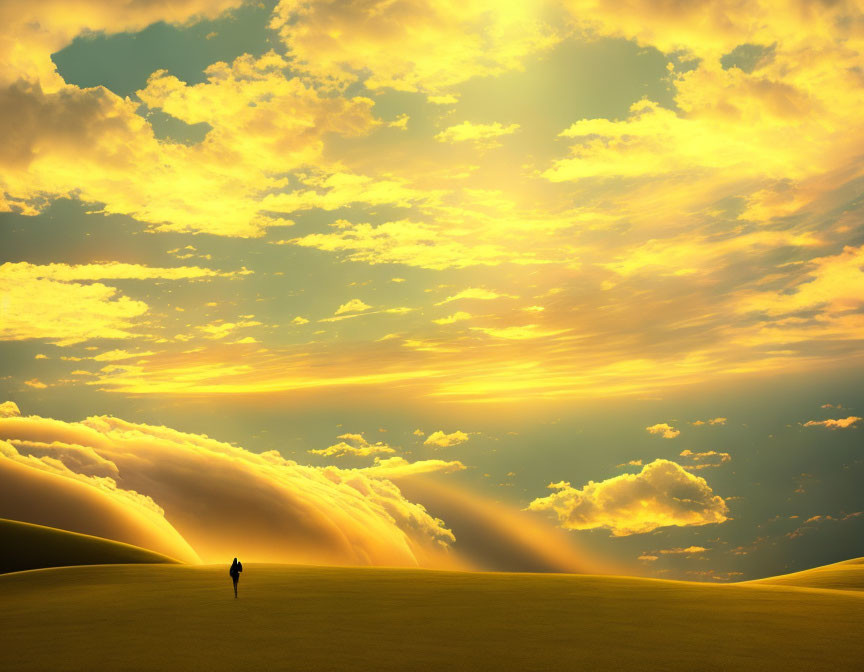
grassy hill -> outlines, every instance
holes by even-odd
[[[799,572],[748,582],[754,584],[793,586],[826,589],[857,591],[864,591],[864,557],[846,561]]]
[[[226,566],[148,565],[73,567],[0,575],[4,667],[11,670],[272,670],[337,671],[532,670],[860,670],[864,654],[864,593],[755,584],[714,585],[632,578],[566,575],[460,573],[417,570],[336,568],[247,564],[240,582],[240,599],[235,601]]]
[[[0,519],[0,548],[4,549],[0,555],[0,573],[12,572],[49,567],[76,565],[125,563],[175,563],[176,561],[154,552],[123,543],[48,527],[4,519]]]

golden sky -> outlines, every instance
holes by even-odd
[[[356,459],[357,470],[447,472],[465,480],[486,469],[458,450],[476,435],[462,417],[493,424],[505,415],[545,424],[545,414],[618,402],[640,409],[660,398],[697,400],[792,375],[799,381],[860,371],[864,325],[864,234],[861,200],[864,138],[864,4],[857,1],[401,0],[183,0],[172,2],[8,1],[0,7],[0,352],[5,396],[41,415],[69,420],[110,413],[158,426],[154,410],[218,406],[253,424],[253,409],[300,406],[336,415],[344,408],[374,408],[375,418],[436,416],[421,429],[422,469],[369,428],[328,426],[302,454],[314,461]],[[591,473],[574,474],[550,461],[542,479],[558,488],[551,494],[527,483],[519,507],[548,512],[566,529],[641,535],[658,527],[723,526],[734,517],[705,474],[737,468],[728,445],[692,443],[671,454],[618,455],[622,439],[611,438],[592,449]],[[696,489],[704,506],[685,515],[659,502],[648,512],[594,510],[595,490],[638,489],[656,477]],[[656,445],[680,440],[680,425],[702,423],[702,436],[726,431],[725,409],[706,403],[706,409],[671,410],[630,423]],[[854,409],[824,417],[816,398],[783,426],[848,436],[860,426]],[[752,407],[765,403],[765,391],[751,394]],[[615,475],[616,461],[637,471]],[[184,424],[195,436],[213,430]],[[612,442],[616,457],[598,458]]]

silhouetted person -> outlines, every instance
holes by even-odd
[[[243,570],[242,565],[235,557],[231,566],[229,573],[233,581],[234,590],[235,594],[235,599],[237,599],[237,592],[239,576]]]

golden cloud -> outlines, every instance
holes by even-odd
[[[854,427],[854,426],[863,419],[856,416],[848,416],[850,417],[839,419],[828,419],[820,421],[808,421],[802,426],[809,427],[813,427],[820,426],[829,429],[846,429]]]
[[[701,452],[693,452],[687,448],[678,455],[693,461],[695,463],[684,468],[695,470],[707,468],[717,467],[731,460],[731,454],[724,452],[718,452],[713,450]]]
[[[859,310],[864,304],[864,245],[858,247],[846,246],[840,254],[812,259],[806,264],[806,272],[794,279],[795,284],[785,292],[747,292],[740,295],[739,310],[744,311],[758,311],[774,316],[791,314],[802,311],[817,309],[830,315]]]
[[[366,223],[355,224],[332,233],[316,233],[285,241],[279,241],[279,244],[289,244],[329,251],[348,251],[348,259],[373,264],[398,263],[416,267],[440,270],[481,265],[496,265],[513,258],[514,254],[509,250],[499,245],[483,243],[479,244],[468,235],[447,233],[438,226],[406,219],[374,225]]]
[[[411,462],[399,456],[394,456],[389,458],[375,458],[373,466],[354,470],[372,477],[391,479],[395,479],[418,475],[438,472],[443,473],[448,473],[465,470],[466,466],[459,460],[446,461],[437,459],[421,460]]]
[[[20,412],[19,408],[15,402],[11,401],[8,401],[0,403],[0,418],[12,417],[16,417],[20,416]]]
[[[340,457],[350,455],[364,457],[374,455],[381,453],[395,453],[394,449],[382,442],[377,442],[373,444],[369,443],[362,434],[357,434],[347,433],[336,437],[343,440],[338,443],[322,449],[312,449],[306,452],[314,454],[331,457]]]
[[[716,417],[705,421],[701,420],[697,420],[689,423],[694,426],[715,425],[726,425],[728,418],[724,417]]]
[[[197,19],[212,19],[227,10],[240,5],[243,0],[178,0],[170,2],[107,3],[96,0],[45,0],[37,5],[21,0],[10,0],[0,5],[0,81],[17,79],[23,76],[35,77],[47,86],[62,86],[50,56],[69,44],[77,35],[87,32],[104,32],[109,33],[136,32],[156,22],[181,23],[193,22]]]
[[[684,548],[663,549],[655,552],[665,555],[695,555],[703,553],[711,549],[700,546],[695,546],[691,545],[691,546]]]
[[[591,481],[581,489],[573,488],[566,482],[551,484],[550,488],[558,490],[554,494],[533,500],[527,508],[532,511],[551,511],[556,515],[561,526],[570,530],[608,528],[615,537],[645,533],[661,527],[674,526],[697,526],[724,522],[728,517],[728,508],[722,497],[715,495],[705,479],[693,475],[674,462],[659,459],[645,465],[638,474],[624,474],[599,482]]]
[[[469,437],[467,433],[458,430],[451,433],[446,433],[439,430],[428,435],[424,441],[424,445],[439,447],[451,447],[468,441]]]
[[[38,265],[21,262],[0,264],[0,291],[3,295],[3,319],[0,323],[0,340],[49,339],[57,345],[65,346],[97,338],[126,339],[136,336],[133,330],[136,320],[148,312],[148,304],[119,295],[118,289],[97,282],[82,285],[80,281],[107,279],[193,279],[235,275],[197,267],[158,268],[134,264],[111,263],[76,265],[58,264]]]
[[[358,299],[353,299],[339,306],[333,315],[341,315],[347,313],[354,313],[363,312],[371,309],[373,307],[366,304],[362,301]]]
[[[442,305],[454,301],[466,299],[479,300],[493,300],[499,298],[518,298],[511,295],[497,293],[497,292],[483,288],[468,288],[450,296],[439,302],[434,305]]]
[[[314,174],[303,179],[303,184],[313,188],[283,193],[269,194],[262,199],[261,206],[266,211],[290,214],[301,210],[318,209],[329,211],[359,203],[367,205],[389,205],[408,207],[418,203],[433,202],[439,195],[434,191],[427,192],[412,188],[404,179],[377,179],[364,175],[342,172],[335,172],[327,174]],[[349,228],[352,224],[340,219],[337,228]],[[279,241],[279,244],[288,244],[296,241]]]
[[[452,324],[459,321],[463,321],[472,318],[471,314],[463,311],[457,311],[457,312],[445,317],[433,320],[434,323],[441,325]]]
[[[155,73],[138,95],[150,108],[159,109],[190,124],[206,121],[212,127],[203,142],[190,146],[158,140],[132,100],[120,98],[104,88],[80,89],[70,85],[48,93],[35,84],[21,81],[0,90],[0,130],[16,140],[0,148],[0,187],[23,214],[36,214],[46,195],[64,196],[74,191],[81,200],[104,203],[104,212],[129,214],[159,230],[198,231],[230,236],[259,236],[271,223],[286,224],[286,220],[274,218],[260,198],[286,186],[285,172],[320,161],[326,134],[361,135],[378,124],[371,115],[372,100],[323,95],[284,73],[287,63],[272,52],[256,59],[246,54],[230,64],[216,63],[207,68],[208,81],[191,87],[162,71]]]
[[[293,60],[291,65],[325,85],[342,88],[362,78],[366,87],[372,90],[385,87],[403,91],[426,91],[434,93],[478,76],[488,76],[519,68],[526,57],[551,46],[559,40],[553,28],[545,21],[543,3],[502,3],[491,0],[469,0],[457,4],[439,0],[403,0],[369,3],[358,0],[337,1],[283,0],[276,7],[270,27],[277,30]],[[453,98],[439,93],[436,99],[442,104],[449,104]]]
[[[185,541],[204,562],[216,562],[237,554],[238,547],[249,560],[335,564],[375,564],[409,566],[442,562],[445,546],[453,542],[453,534],[421,507],[404,499],[395,485],[372,472],[306,467],[285,459],[274,451],[258,454],[203,436],[101,416],[70,423],[32,416],[0,418],[0,434],[3,450],[0,462],[8,481],[15,482],[15,473],[46,484],[38,490],[49,494],[50,506],[32,506],[43,499],[30,491],[23,509],[10,497],[0,497],[0,515],[28,520],[27,506],[39,513],[41,523],[92,533],[120,509],[140,517],[146,514],[149,522]],[[80,499],[66,494],[72,481],[79,492],[82,488],[105,505],[79,506]]]
[[[498,122],[487,124],[477,124],[467,121],[448,127],[434,137],[437,141],[446,143],[471,142],[481,147],[491,148],[498,145],[497,139],[503,136],[513,134],[520,128],[519,124],[504,125]]]
[[[672,439],[680,435],[680,431],[674,427],[666,423],[659,423],[645,428],[649,433],[662,436],[663,438]]]

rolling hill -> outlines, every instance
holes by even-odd
[[[101,538],[23,522],[0,519],[0,546],[4,550],[0,555],[0,573],[51,567],[98,564],[153,563],[177,563],[173,559],[142,548]]]
[[[774,585],[855,591],[864,591],[864,557],[850,560],[803,571],[749,582],[751,584]]]
[[[860,670],[864,654],[864,593],[756,584],[716,585],[633,578],[582,575],[475,573],[373,568],[340,568],[249,564],[240,581],[240,599],[235,600],[226,566],[148,565],[73,567],[0,575],[3,609],[0,615],[4,664],[9,670],[294,670],[315,671],[476,670],[504,671],[557,670]]]

